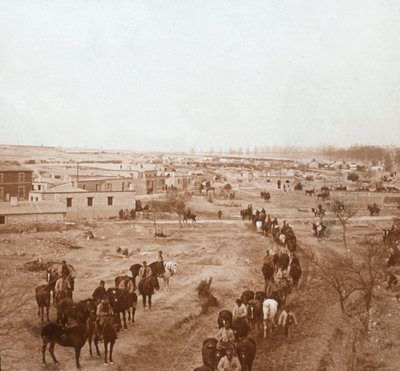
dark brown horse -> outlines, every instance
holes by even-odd
[[[118,317],[115,315],[106,318],[103,326],[99,326],[99,332],[95,330],[94,321],[91,321],[88,325],[90,329],[89,342],[90,355],[92,356],[92,345],[91,347],[92,339],[94,335],[94,342],[96,350],[97,355],[99,356],[101,355],[98,347],[99,337],[101,336],[104,342],[104,364],[107,365],[109,360],[110,364],[114,363],[112,358],[114,345],[117,338]],[[108,350],[108,345],[111,347]]]
[[[248,337],[246,337],[239,342],[237,348],[237,352],[239,360],[241,364],[241,370],[244,371],[251,371],[256,351],[256,343],[252,338]]]
[[[154,290],[159,290],[159,283],[157,277],[153,276],[151,276],[143,281],[141,288],[140,294],[142,295],[143,305],[144,310],[146,307],[146,302],[148,299],[148,306],[150,310],[151,308],[152,303],[151,299],[153,294],[154,294]]]
[[[48,284],[44,284],[37,287],[36,286],[35,292],[36,300],[38,307],[38,315],[41,319],[42,323],[44,320],[44,309],[46,309],[46,313],[47,321],[50,322],[49,317],[49,310],[51,298],[51,293],[50,288]]]
[[[75,326],[69,327],[64,327],[58,324],[54,323],[49,323],[42,328],[41,335],[43,341],[42,350],[42,360],[44,365],[46,363],[45,356],[48,343],[49,345],[49,351],[54,363],[58,364],[57,360],[54,353],[55,343],[65,347],[72,347],[75,349],[76,367],[80,369],[80,365],[79,361],[81,349],[84,345],[89,335],[89,331],[86,324],[80,324]]]

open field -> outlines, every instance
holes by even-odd
[[[299,257],[304,271],[300,286],[288,299],[295,309],[299,324],[294,330],[291,340],[287,342],[282,334],[275,332],[272,339],[263,339],[260,333],[252,333],[258,347],[253,370],[345,370],[349,359],[350,339],[335,296],[326,287],[316,274],[315,269],[304,257],[303,250],[311,249],[322,258],[326,250],[343,250],[340,229],[331,214],[327,216],[329,231],[326,238],[316,240],[311,231],[312,216],[310,208],[315,206],[316,200],[304,196],[304,192],[273,193],[271,203],[260,201],[258,189],[249,189],[238,193],[238,199],[231,202],[234,206],[222,206],[225,201],[213,204],[194,196],[190,202],[191,209],[199,215],[199,223],[179,226],[175,219],[160,220],[159,226],[169,237],[154,240],[152,222],[146,219],[133,222],[98,222],[90,227],[96,238],[88,241],[84,238],[82,229],[73,229],[61,232],[46,232],[0,235],[1,267],[21,289],[28,288],[32,294],[32,301],[19,315],[24,321],[24,329],[13,336],[12,344],[2,351],[2,365],[4,370],[50,370],[57,369],[49,362],[44,368],[41,363],[40,321],[36,316],[36,306],[33,295],[35,287],[44,282],[44,273],[32,273],[23,269],[24,263],[39,258],[47,260],[60,260],[64,258],[75,267],[77,273],[74,298],[80,300],[89,297],[100,279],[105,279],[107,288],[112,287],[115,276],[127,273],[131,264],[145,260],[149,262],[156,260],[158,250],[162,250],[166,261],[173,260],[178,263],[178,274],[171,279],[171,290],[168,294],[161,289],[153,298],[153,310],[144,312],[139,298],[135,325],[120,333],[115,348],[113,370],[190,370],[202,364],[201,346],[204,339],[216,336],[218,310],[232,309],[236,298],[246,289],[262,290],[264,285],[261,270],[261,262],[267,247],[276,248],[272,239],[255,233],[248,222],[240,221],[238,211],[249,203],[255,208],[265,207],[268,213],[277,217],[280,222],[284,219],[294,228],[299,244]],[[399,300],[381,287],[376,294],[379,298],[373,312],[378,325],[374,327],[368,353],[372,360],[365,366],[379,364],[382,370],[398,369],[400,357],[390,350],[400,345],[398,316]],[[360,197],[361,207],[349,226],[348,237],[350,248],[356,247],[365,235],[381,237],[380,229],[391,225],[391,212],[383,210],[382,217],[369,217],[365,207],[366,201]],[[213,276],[212,291],[219,303],[219,308],[210,308],[209,314],[201,315],[196,289],[200,281]],[[75,368],[73,350],[56,346],[56,354],[60,362],[59,369],[68,370]],[[82,349],[81,364],[85,370],[97,370],[103,366],[100,358],[90,358],[87,345]],[[129,248],[130,254],[127,258],[115,252],[117,246]],[[216,213],[220,208],[223,212],[222,220],[217,220]],[[52,307],[51,319],[55,319],[55,311]],[[72,249],[67,244],[80,247]]]

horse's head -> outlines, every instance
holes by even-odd
[[[165,267],[171,274],[172,275],[176,274],[177,268],[177,263],[175,262],[169,262],[165,264]]]

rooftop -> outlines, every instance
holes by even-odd
[[[22,165],[10,163],[6,163],[0,162],[0,172],[24,172],[26,171],[33,172],[33,170],[29,168],[21,166]]]
[[[66,213],[66,208],[63,204],[54,202],[42,201],[33,203],[25,201],[23,202],[19,202],[18,205],[13,206],[8,202],[0,202],[0,214],[5,215],[32,214],[49,213]]]

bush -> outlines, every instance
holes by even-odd
[[[353,181],[354,182],[359,180],[359,176],[358,174],[353,172],[354,173],[349,173],[347,177],[347,180]]]

